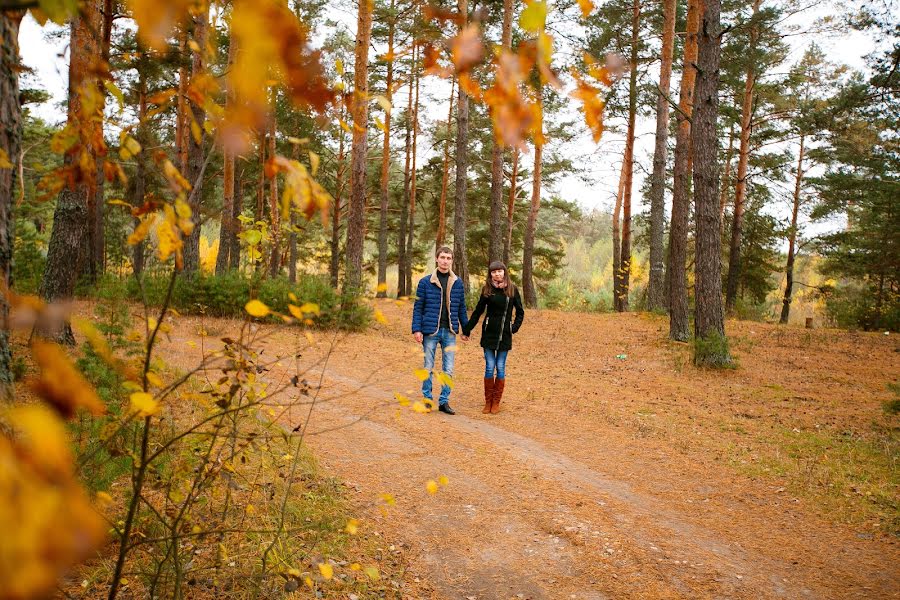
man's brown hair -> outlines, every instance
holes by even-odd
[[[441,254],[449,254],[453,257],[453,252],[451,248],[449,246],[443,245],[445,246],[441,246],[436,250],[435,257],[436,258]]]

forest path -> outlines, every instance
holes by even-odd
[[[377,533],[407,567],[398,596],[409,598],[797,598],[900,597],[896,564],[900,564],[897,538],[836,525],[809,502],[791,496],[774,478],[743,476],[732,458],[744,437],[763,435],[775,422],[796,425],[859,421],[878,400],[877,386],[900,366],[893,343],[871,336],[788,330],[752,323],[731,324],[731,335],[749,350],[735,372],[700,371],[685,365],[687,348],[662,341],[662,320],[634,315],[598,315],[529,311],[509,358],[507,391],[499,415],[481,415],[482,356],[476,338],[459,346],[452,404],[458,415],[418,414],[398,404],[395,391],[417,400],[419,387],[412,370],[421,367],[421,349],[408,334],[409,304],[378,301],[389,322],[362,334],[338,335],[316,333],[317,346],[303,350],[304,378],[323,385],[308,424],[307,439],[325,469],[354,489],[364,532]],[[263,345],[269,355],[288,356],[307,342],[296,329],[272,329]],[[180,328],[163,350],[190,361],[198,351],[182,343],[195,337],[199,323]],[[210,335],[226,335],[233,323],[202,319]],[[276,386],[295,372],[279,365],[265,375]],[[434,496],[425,493],[426,480],[450,479]],[[850,348],[809,336],[844,335]],[[288,426],[302,425],[307,415],[297,412],[284,418]],[[391,493],[397,504],[386,507],[378,496]]]

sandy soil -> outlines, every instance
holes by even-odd
[[[360,512],[363,533],[377,533],[408,566],[398,594],[405,598],[900,598],[900,546],[896,537],[859,525],[852,528],[814,502],[791,495],[777,477],[750,477],[735,462],[753,460],[754,444],[780,428],[865,428],[889,395],[884,386],[900,374],[897,337],[778,327],[754,323],[728,323],[740,369],[720,373],[691,367],[688,346],[665,341],[666,320],[641,315],[598,315],[529,311],[508,360],[506,392],[500,415],[481,415],[483,358],[476,337],[459,345],[452,403],[458,415],[419,414],[397,404],[396,391],[417,400],[419,384],[412,371],[421,366],[421,349],[408,333],[410,305],[386,300],[375,303],[389,321],[361,335],[314,334],[317,343],[299,359],[306,379],[324,383],[309,423],[308,440],[325,469],[346,483]],[[187,365],[201,351],[188,345],[202,324],[213,338],[228,334],[237,322],[181,317],[171,339],[159,349],[167,359]],[[307,341],[297,329],[273,329],[265,344],[268,355],[289,356]],[[286,361],[265,375],[276,386],[294,374]],[[427,494],[424,483],[444,475],[450,482],[434,495]],[[289,415],[286,425],[297,426],[307,415]],[[397,505],[385,506],[379,495],[392,493]]]

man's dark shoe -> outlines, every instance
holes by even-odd
[[[449,403],[444,403],[439,405],[439,411],[445,413],[449,415],[454,415],[456,414],[454,410],[450,407]]]

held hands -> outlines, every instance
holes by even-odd
[[[413,336],[417,343],[422,343],[423,341],[423,333],[421,332],[414,332]]]
[[[469,335],[467,335],[463,334],[462,336],[461,334],[461,339],[466,342],[469,341]]]

